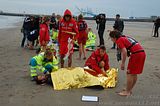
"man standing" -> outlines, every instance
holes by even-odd
[[[123,20],[120,19],[120,15],[118,14],[117,13],[116,18],[113,28],[115,29],[113,30],[118,30],[118,31],[122,33],[120,34],[123,34],[124,24]],[[116,44],[114,43],[113,42],[113,47],[110,49],[115,49]]]
[[[100,47],[102,45],[104,45],[104,41],[103,36],[105,28],[106,21],[106,17],[105,14],[99,14],[96,18],[97,27],[98,31],[99,38],[100,42],[99,40],[99,46],[98,47]]]
[[[28,17],[25,17],[22,28],[23,29],[22,32],[23,30],[23,35],[24,35],[21,43],[21,47],[24,47],[25,42],[27,37],[28,37],[29,33],[30,33],[32,24],[31,17],[27,16]],[[28,41],[27,44],[28,46]]]
[[[110,36],[112,41],[117,44],[117,46],[120,50],[122,54],[121,69],[121,70],[125,70],[125,62],[128,54],[129,58],[129,60],[126,75],[127,73],[127,83],[126,88],[122,91],[118,93],[119,95],[123,96],[127,96],[131,95],[133,87],[134,87],[137,81],[137,76],[143,72],[143,69],[145,61],[146,56],[145,52],[143,48],[136,40],[131,37],[122,35],[121,34],[119,31],[115,30],[113,31],[111,31],[109,35]]]
[[[158,32],[160,25],[160,17],[158,18],[157,18],[154,24],[155,25],[154,36],[152,37],[159,37],[159,32]]]
[[[43,21],[42,19],[43,22],[40,24],[39,37],[40,45],[42,49],[42,50],[46,50],[46,47],[50,39],[49,32],[49,25],[50,19],[47,17],[43,17]]]
[[[59,28],[58,41],[59,45],[60,55],[61,68],[65,67],[64,66],[64,62],[65,58],[68,58],[68,67],[71,67],[72,62],[73,46],[74,40],[76,40],[78,38],[79,34],[77,24],[76,22],[72,17],[71,11],[67,9],[64,13],[64,17],[63,18],[61,22],[60,20]]]
[[[86,58],[86,54],[85,47],[84,47],[86,44],[86,42],[88,38],[86,37],[88,37],[87,34],[87,24],[83,19],[83,17],[81,13],[78,17],[78,22],[77,22],[79,33],[78,41],[79,49],[79,58],[77,59],[81,60],[82,52],[84,55],[84,59],[83,57],[84,61]]]
[[[55,13],[53,13],[50,20],[50,24],[49,27],[50,25],[50,30],[57,29],[57,26]]]

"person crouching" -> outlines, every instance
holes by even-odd
[[[48,49],[47,51],[46,49],[46,51],[39,54],[31,58],[30,62],[29,66],[30,64],[30,73],[31,79],[32,81],[36,81],[38,74],[39,73],[47,74],[48,72],[48,74],[52,72],[53,71],[57,71],[58,69],[58,62],[54,55],[53,56],[53,52]]]
[[[105,46],[101,45],[98,49],[91,54],[91,55],[87,60],[85,64],[85,66],[87,66],[91,69],[93,70],[91,71],[87,70],[89,71],[86,71],[93,75],[95,76],[99,76],[97,75],[101,74],[105,76],[106,76],[106,72],[109,68],[109,60],[108,55],[107,55]]]

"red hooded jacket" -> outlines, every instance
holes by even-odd
[[[93,73],[91,73],[92,75],[95,74],[93,75],[103,74],[101,68],[99,67],[99,63],[100,61],[104,61],[105,63],[105,67],[104,68],[106,72],[109,68],[109,59],[107,54],[106,52],[102,58],[100,55],[100,49],[97,49],[97,50],[93,52],[89,58],[87,60],[85,64],[85,66],[87,66],[97,72]]]
[[[70,10],[67,9],[64,14],[64,16],[66,15],[70,15],[71,17],[70,21],[67,22],[67,20],[66,22],[64,18],[60,21],[59,29],[59,33],[58,38],[59,43],[63,42],[67,42],[69,37],[72,38],[73,38],[73,35],[69,34],[63,31],[73,32],[76,33],[76,36],[74,36],[74,39],[77,39],[79,35],[78,28],[76,22],[72,17],[72,15],[70,11]]]
[[[60,45],[60,54],[66,54],[68,50],[67,46],[68,44],[68,38],[74,39],[75,40],[77,39],[79,35],[78,28],[76,22],[72,17],[72,16],[71,12],[67,9],[64,13],[64,16],[62,20],[61,20],[59,24],[59,28],[58,41]],[[70,15],[71,17],[72,18],[68,21],[67,22],[64,18],[66,15]],[[75,35],[73,35],[65,32],[73,32],[77,34]]]
[[[40,36],[39,41],[40,39],[40,44],[43,45],[42,42],[42,41],[46,41],[44,42],[49,41],[50,38],[48,25],[44,23],[42,24],[40,24],[40,29],[39,34]]]

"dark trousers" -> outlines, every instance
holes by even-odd
[[[113,43],[113,48],[117,47],[116,46],[116,43]]]
[[[25,42],[29,33],[29,31],[28,30],[24,30],[23,33],[23,38],[21,43],[21,47],[24,47]]]
[[[154,35],[154,37],[159,37],[159,31],[158,33],[159,27],[160,26],[155,26]]]
[[[99,30],[98,33],[100,42],[99,40],[99,44],[101,45],[104,45],[104,39],[103,38],[104,30]]]

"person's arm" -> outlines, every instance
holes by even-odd
[[[74,36],[74,40],[77,40],[79,36],[79,34],[78,27],[76,22],[74,22],[74,28],[73,26],[74,30],[75,33],[77,34],[72,36]]]
[[[105,63],[105,67],[104,68],[106,72],[109,68],[109,59],[107,54],[106,53]]]
[[[121,19],[122,23],[122,27],[121,32],[123,32],[124,28],[124,21],[122,20]]]
[[[99,17],[96,17],[96,22],[97,26],[96,29],[99,30],[99,21],[100,23]]]
[[[61,33],[62,29],[61,28],[60,21],[59,23],[59,27],[58,30],[59,28],[58,37],[58,42],[60,45]]]
[[[86,30],[86,36],[85,36],[87,40],[88,38],[88,26],[86,22],[85,23],[85,28],[86,26],[85,32]]]
[[[118,21],[116,20],[113,27],[115,31],[117,28],[118,30]]]
[[[96,57],[95,53],[92,53],[90,60],[91,58],[90,63],[91,68],[99,74],[105,74],[103,72],[98,65],[98,62],[96,61]]]
[[[122,48],[121,50],[122,60],[121,66],[121,70],[124,70],[125,68],[125,63],[127,55],[127,51],[126,48]]]

